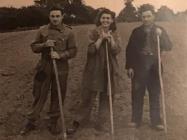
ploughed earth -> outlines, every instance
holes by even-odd
[[[148,98],[146,94],[145,99],[143,125],[140,129],[135,129],[129,128],[127,124],[130,122],[131,112],[131,84],[126,75],[125,64],[125,48],[131,32],[133,28],[139,25],[139,23],[123,23],[118,25],[119,33],[122,39],[122,51],[118,58],[120,66],[121,75],[119,91],[115,97],[114,110],[114,114],[115,140],[122,140],[186,140],[187,138],[187,63],[186,65],[187,57],[187,23],[160,23],[167,31],[173,43],[174,47],[171,52],[164,54],[162,59],[164,67],[164,73],[163,77],[166,102],[166,107],[168,130],[167,136],[162,132],[156,131],[150,128]],[[37,129],[26,136],[20,136],[19,133],[25,122],[27,113],[32,104],[33,99],[32,96],[32,89],[34,69],[40,56],[32,52],[29,46],[36,34],[36,30],[31,31],[4,33],[0,33],[0,140],[54,140],[58,138],[50,134],[47,129],[47,120],[48,102],[47,102],[38,124]],[[76,119],[77,107],[80,103],[82,74],[86,60],[86,54],[88,42],[87,33],[89,29],[93,28],[93,25],[88,25],[82,26],[73,27],[77,38],[78,49],[78,53],[76,57],[70,61],[70,70],[68,82],[68,91],[65,106],[65,115],[67,126],[70,125],[71,120]],[[70,140],[106,140],[111,138],[110,133],[106,131],[99,132],[94,129],[90,128],[88,129],[79,129],[75,134],[67,138]],[[110,126],[109,123],[106,127]]]

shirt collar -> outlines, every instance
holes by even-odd
[[[143,25],[144,28],[150,28],[154,27],[154,22],[153,24],[147,25]]]
[[[64,31],[64,24],[61,24],[57,26],[55,26],[51,24],[49,24],[49,28],[52,29],[57,30],[61,32]]]
[[[155,23],[151,24],[150,26],[146,26],[143,24],[141,29],[145,32],[146,28],[150,29],[150,31],[153,31],[156,26]]]

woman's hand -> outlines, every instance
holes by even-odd
[[[101,34],[101,35],[103,39],[108,39],[106,40],[110,41],[112,37],[111,31],[106,32],[102,31]]]
[[[107,39],[110,44],[111,42],[111,46],[113,49],[116,45],[116,43],[111,31],[110,31],[106,33],[106,39]]]
[[[102,31],[98,39],[95,44],[96,45],[96,49],[99,49],[103,40],[106,39],[109,41],[107,42],[111,42],[112,47],[115,46],[115,41],[111,33],[111,31],[106,32]]]

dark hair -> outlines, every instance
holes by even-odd
[[[139,9],[139,13],[142,14],[143,12],[150,11],[154,14],[155,14],[155,9],[153,5],[149,4],[143,4]]]
[[[57,11],[55,10],[60,11],[61,11],[62,15],[64,13],[64,9],[58,6],[54,6],[49,9],[49,13],[52,11]]]
[[[109,10],[109,9],[104,8],[98,12],[95,23],[97,27],[101,25],[100,19],[103,14],[110,14],[112,18],[114,21],[110,26],[110,30],[115,31],[117,28],[115,20],[115,13]]]

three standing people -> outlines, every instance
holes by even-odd
[[[171,50],[172,46],[171,42],[165,30],[161,27],[157,26],[154,22],[155,17],[155,13],[153,8],[148,6],[144,6],[140,11],[142,19],[143,25],[134,29],[131,35],[126,51],[126,68],[129,76],[132,80],[132,121],[129,125],[133,127],[138,127],[142,124],[142,120],[144,97],[146,89],[148,90],[149,94],[150,115],[151,123],[152,127],[163,131],[164,127],[161,122],[160,111],[160,94],[161,90],[159,78],[159,69],[158,67],[160,62],[158,62],[158,52],[157,48],[158,44],[157,39],[157,35],[159,35],[160,41],[160,45],[161,55],[165,51]]]
[[[37,72],[34,78],[33,94],[34,98],[32,109],[28,117],[28,122],[21,133],[24,134],[34,129],[35,127],[35,122],[38,118],[42,110],[47,99],[48,91],[51,87],[50,123],[50,130],[53,134],[58,133],[57,126],[57,121],[59,117],[59,109],[57,87],[52,63],[52,59],[56,59],[57,65],[59,72],[59,78],[61,86],[62,100],[64,101],[66,93],[67,79],[69,69],[68,68],[68,60],[72,58],[76,55],[76,46],[74,34],[72,32],[67,26],[63,24],[63,12],[57,8],[50,9],[49,17],[50,21],[49,25],[42,27],[38,32],[35,40],[31,45],[33,52],[41,54],[41,59],[37,67]],[[172,45],[166,32],[163,28],[154,24],[154,10],[148,7],[141,10],[143,25],[133,30],[126,51],[126,68],[128,72],[128,76],[132,79],[132,121],[131,126],[137,127],[141,125],[143,109],[143,100],[146,88],[147,88],[149,92],[151,125],[158,129],[164,129],[161,124],[159,96],[160,98],[160,84],[158,70],[158,58],[156,37],[159,31],[160,39],[161,54],[164,51],[170,50]],[[120,53],[121,49],[120,44],[120,38],[117,32],[117,29],[115,21],[115,13],[107,9],[103,9],[98,15],[96,22],[96,26],[89,34],[89,44],[87,50],[87,61],[83,75],[82,86],[82,104],[80,112],[81,117],[79,121],[83,124],[83,122],[88,123],[92,116],[93,106],[94,104],[98,114],[98,117],[96,122],[96,126],[103,127],[103,121],[109,119],[109,99],[107,91],[108,85],[106,47],[108,47],[108,51],[112,93],[114,95],[118,85],[118,65],[116,56]],[[54,52],[50,52],[50,47],[54,47]],[[97,100],[97,104],[93,103]]]

